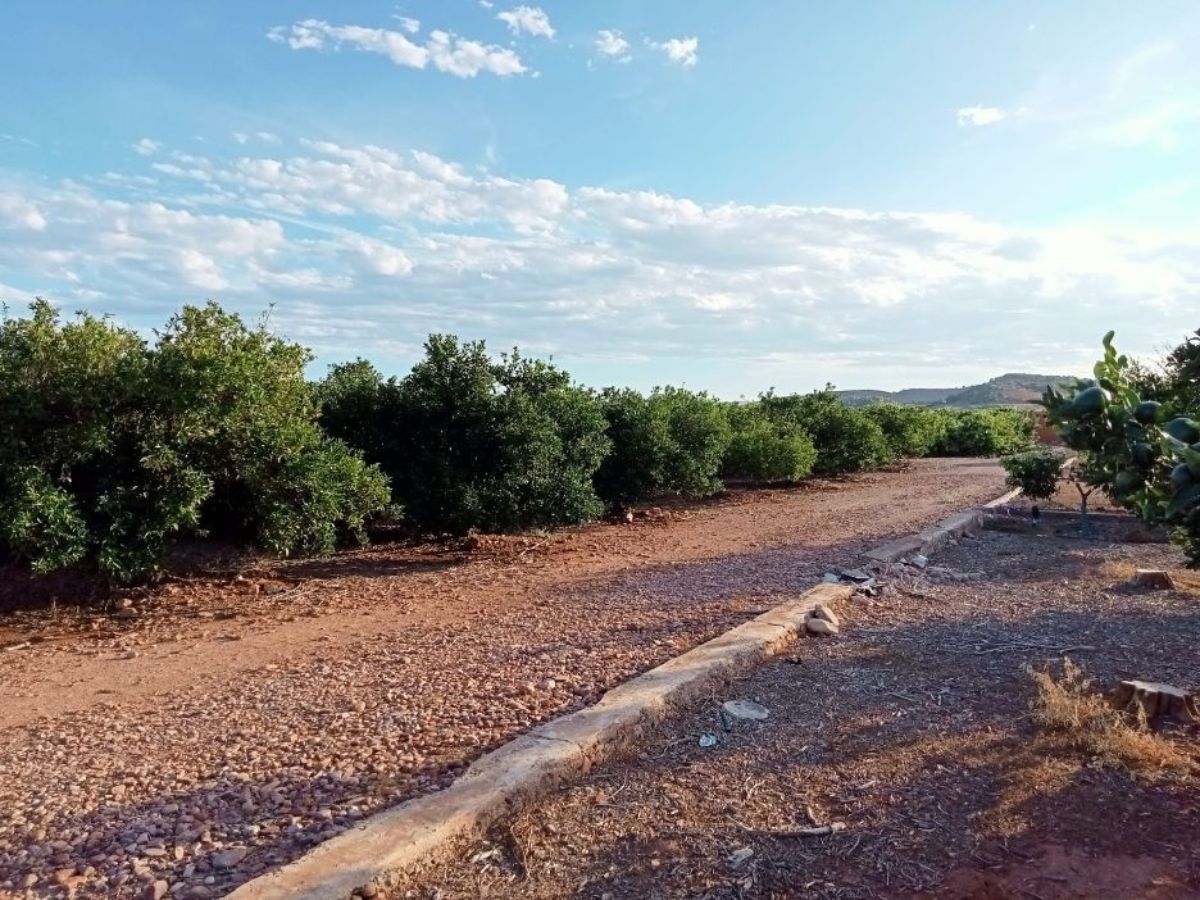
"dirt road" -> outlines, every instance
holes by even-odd
[[[979,460],[925,460],[898,471],[792,489],[734,493],[716,502],[640,518],[631,525],[593,525],[545,536],[483,541],[471,549],[376,547],[326,560],[261,565],[235,578],[183,580],[137,598],[122,618],[68,612],[9,615],[0,623],[5,643],[47,638],[0,656],[6,701],[0,711],[0,892],[29,890],[34,896],[140,896],[162,880],[176,897],[214,896],[386,806],[446,783],[471,759],[538,721],[592,701],[614,684],[704,641],[780,598],[804,590],[830,564],[849,560],[863,545],[913,530],[1002,491],[1000,468]]]
[[[1177,569],[1183,556],[1169,545],[1078,540],[1072,524],[1070,535],[986,533],[936,556],[927,576],[893,581],[880,600],[841,603],[839,638],[808,638],[712,700],[704,700],[642,741],[630,759],[613,762],[497,827],[483,845],[399,888],[398,896],[461,898],[555,898],[567,896],[629,900],[652,897],[825,898],[943,897],[958,900],[1124,900],[1131,897],[1182,900],[1200,897],[1200,753],[1194,725],[1165,722],[1156,736],[1127,733],[1089,750],[1079,747],[1086,725],[1055,732],[1034,727],[1029,713],[1036,686],[1025,667],[1062,672],[1064,654],[1075,659],[1102,690],[1128,677],[1195,686],[1195,647],[1200,638],[1200,575],[1175,571],[1177,590],[1144,593],[1127,588],[1136,567]],[[728,697],[756,701],[769,711],[765,721],[721,720],[717,704]],[[806,833],[836,823],[836,834]],[[699,745],[704,734],[717,738],[712,748]]]

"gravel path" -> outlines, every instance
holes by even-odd
[[[738,493],[711,504],[662,510],[627,526],[595,525],[542,537],[485,539],[465,548],[383,546],[321,562],[259,563],[235,577],[184,580],[131,598],[132,607],[115,615],[31,612],[4,617],[2,638],[28,647],[0,654],[7,701],[0,711],[0,896],[217,897],[259,872],[288,859],[381,808],[447,784],[472,759],[535,723],[594,701],[608,688],[713,636],[783,597],[804,590],[831,563],[844,561],[867,544],[906,532],[1001,492],[1002,474],[982,461],[931,460],[897,471],[796,489]]]
[[[1136,567],[1177,569],[1183,557],[1169,545],[1080,540],[1061,523],[1034,534],[987,532],[934,558],[941,570],[890,588],[874,603],[860,598],[842,604],[840,637],[800,639],[792,651],[658,729],[630,758],[599,767],[590,777],[499,825],[482,847],[407,884],[396,896],[455,898],[742,898],[806,896],[820,898],[935,897],[1052,900],[1200,897],[1200,750],[1197,726],[1166,725],[1162,739],[1192,764],[1190,773],[1158,770],[1148,759],[1136,771],[1108,768],[1032,727],[1028,716],[1034,686],[1024,667],[1060,669],[1064,653],[1074,658],[1101,687],[1129,677],[1196,687],[1196,647],[1200,640],[1200,573],[1176,573],[1179,590],[1145,594],[1126,587]],[[766,721],[721,723],[716,705],[728,696],[755,700],[770,710]],[[831,836],[807,835],[804,830],[834,823],[841,829]],[[706,732],[720,738],[707,750],[698,741]]]

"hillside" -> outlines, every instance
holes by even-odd
[[[890,401],[911,405],[940,406],[964,408],[969,407],[1029,404],[1037,402],[1048,385],[1057,387],[1071,383],[1076,379],[1072,376],[1007,373],[980,384],[950,388],[913,388],[892,392],[876,390],[847,390],[837,392],[847,404],[864,405],[874,402]]]

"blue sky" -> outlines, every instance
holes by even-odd
[[[272,303],[275,327],[314,349],[317,366],[364,354],[389,373],[407,370],[429,331],[449,331],[555,358],[588,384],[685,383],[729,396],[821,386],[888,387],[969,383],[1008,370],[1084,371],[1107,327],[1128,351],[1152,354],[1200,324],[1200,8],[1191,2],[964,3],[638,2],[262,2],[8,2],[0,44],[0,295],[15,307],[36,294],[149,330],[181,304],[212,297],[252,317]]]

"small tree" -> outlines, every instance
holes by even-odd
[[[1007,457],[1001,460],[1001,464],[1008,474],[1006,483],[1011,487],[1019,487],[1028,496],[1033,499],[1049,499],[1056,491],[1062,471],[1062,460],[1059,454],[1047,449],[1039,449]]]
[[[1114,348],[1112,331],[1103,339],[1104,357],[1095,364],[1093,382],[1082,382],[1066,395],[1048,389],[1042,402],[1065,444],[1081,455],[1076,474],[1083,501],[1092,488],[1100,488],[1121,505],[1137,513],[1147,523],[1165,525],[1188,556],[1192,566],[1200,569],[1200,420],[1200,411],[1186,406],[1188,393],[1162,393],[1167,402],[1143,398],[1138,389],[1146,386],[1145,374]],[[1187,370],[1187,344],[1177,360],[1168,361],[1182,372]]]
[[[1065,480],[1076,488],[1080,498],[1080,523],[1079,530],[1080,534],[1085,536],[1091,534],[1091,527],[1089,517],[1089,499],[1097,488],[1096,481],[1099,477],[1097,473],[1091,469],[1090,461],[1076,458],[1066,469],[1064,473]]]

